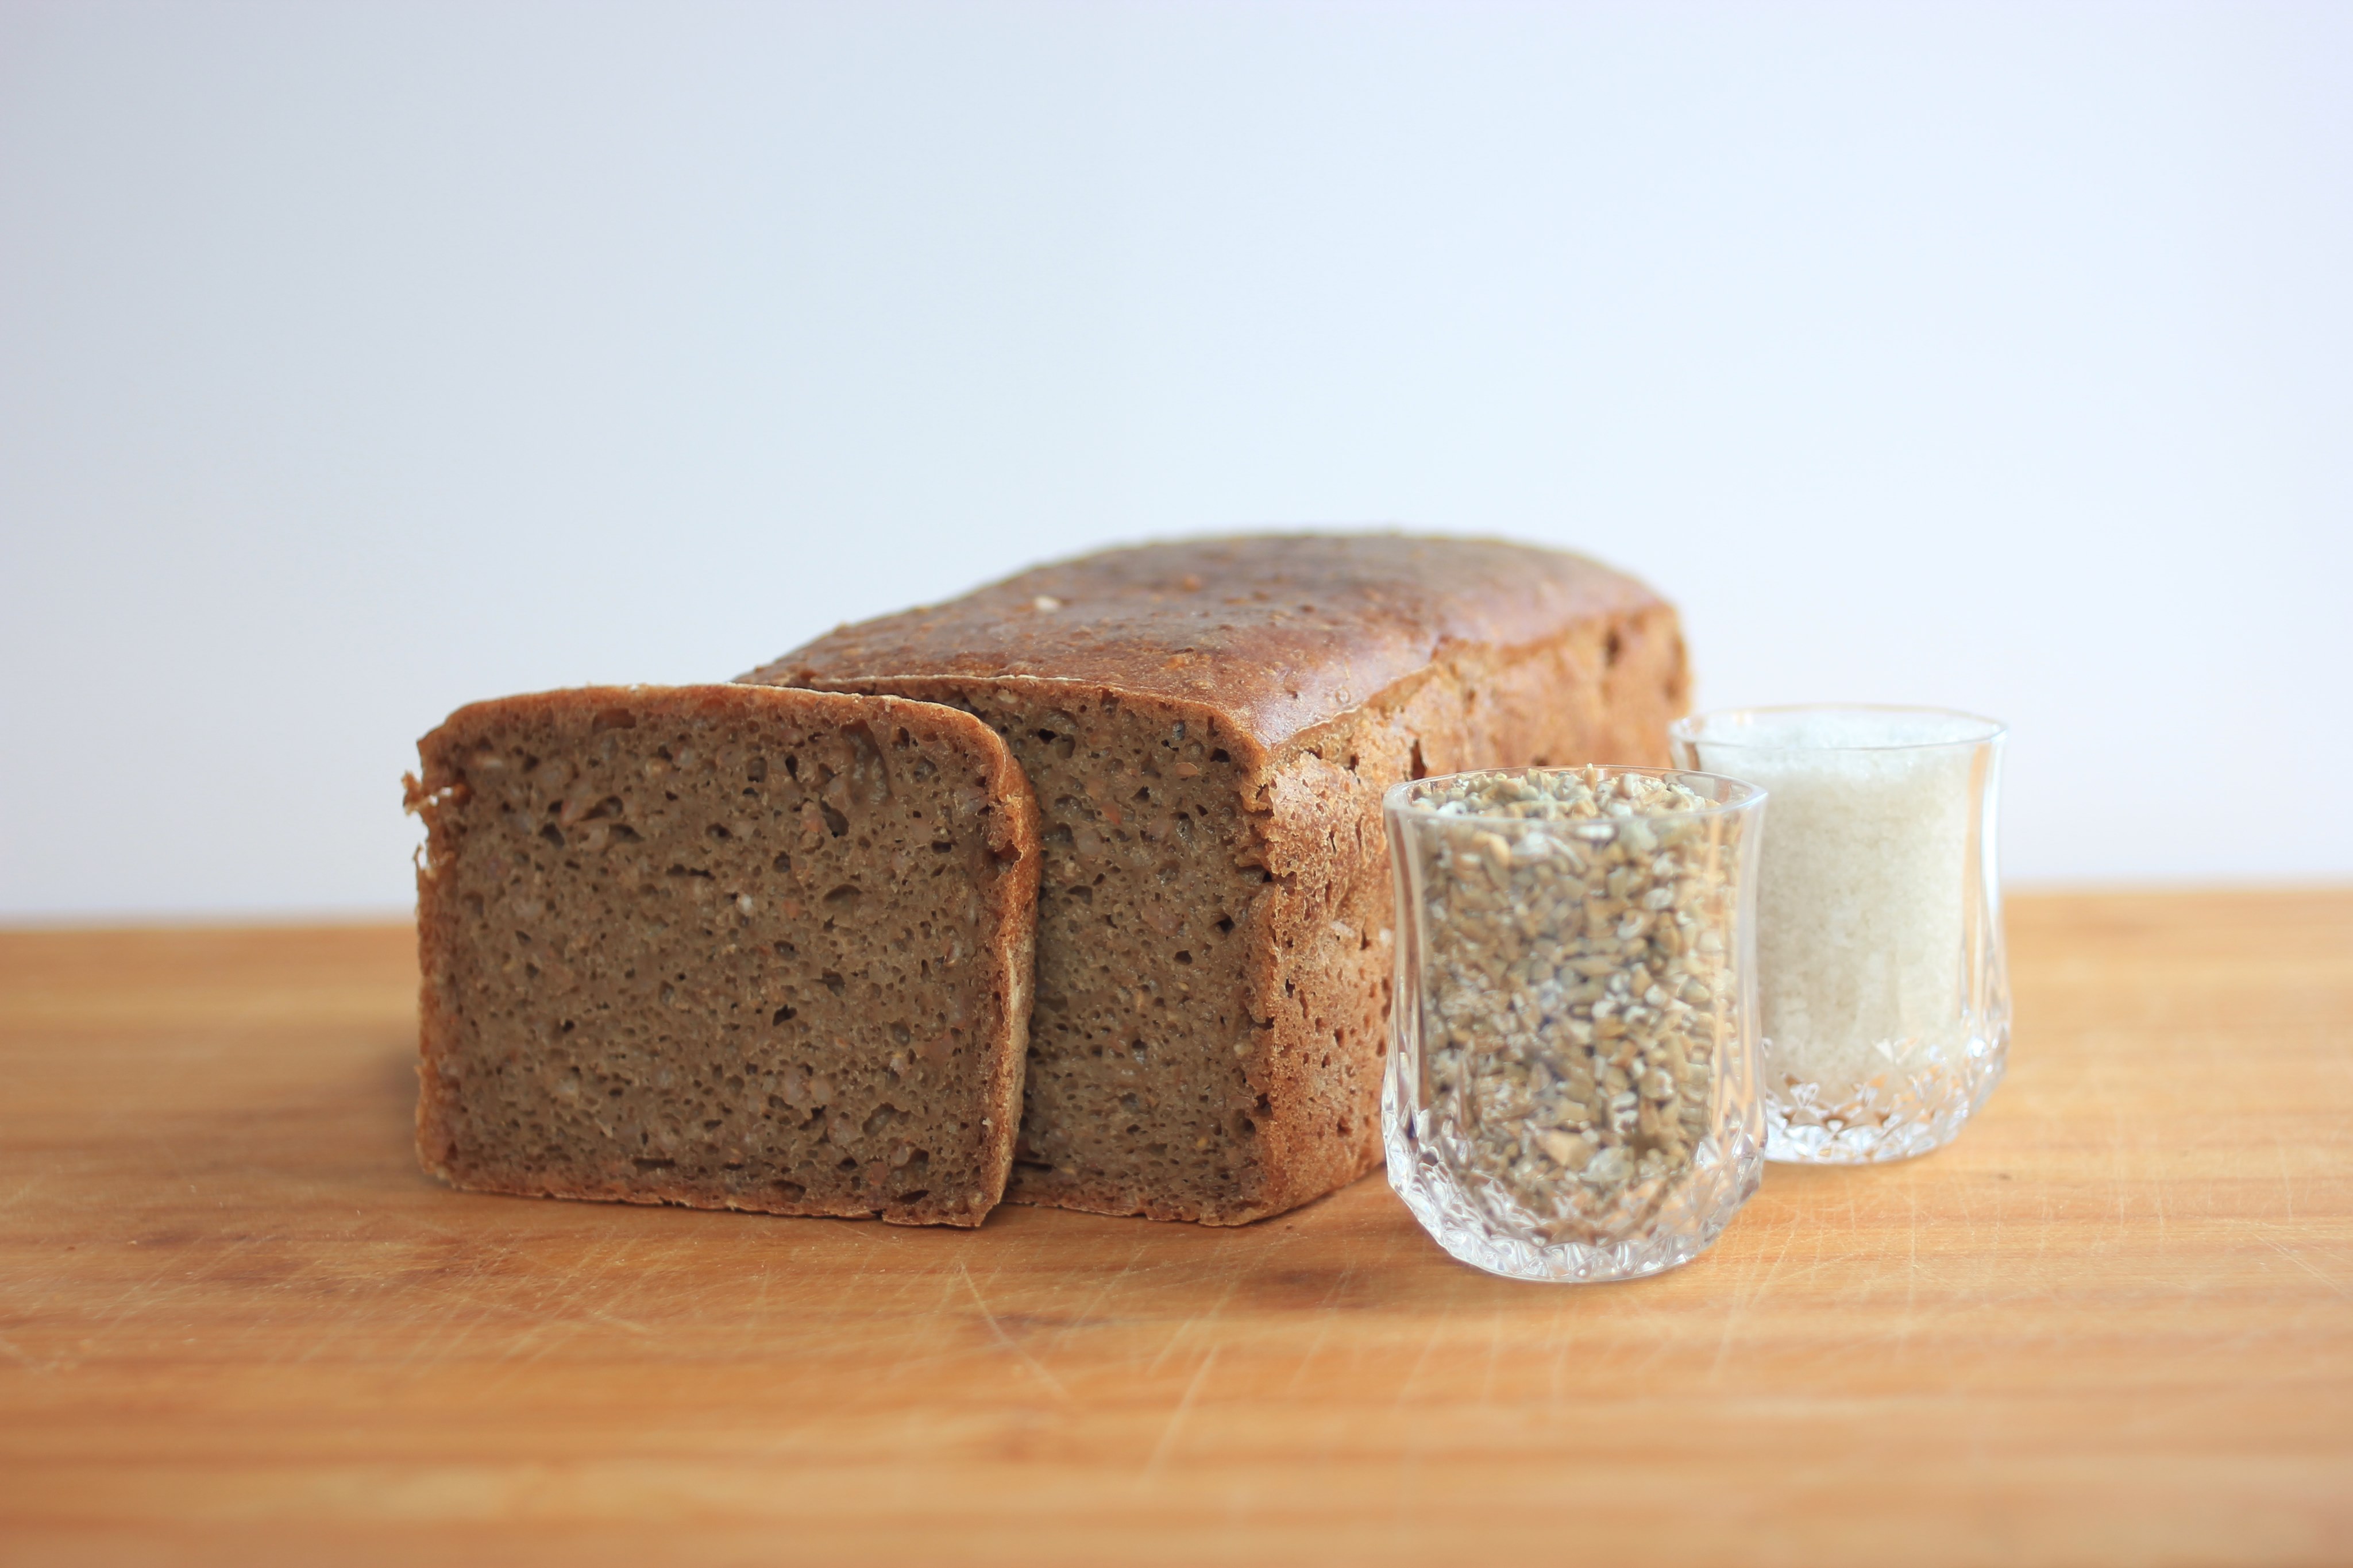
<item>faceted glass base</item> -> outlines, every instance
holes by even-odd
[[[1766,1158],[1778,1163],[1859,1164],[1899,1161],[1927,1153],[1952,1141],[2001,1080],[2006,1064],[2007,1027],[1991,1037],[1971,1036],[1947,1059],[1905,1072],[1893,1069],[1866,1082],[1859,1091],[1831,1098],[1819,1085],[1792,1082],[1774,1070],[1770,1044],[1767,1047]]]
[[[1446,1251],[1462,1262],[1504,1278],[1542,1282],[1593,1282],[1642,1278],[1688,1262],[1706,1248],[1760,1184],[1764,1157],[1755,1115],[1731,1121],[1728,1149],[1711,1137],[1694,1150],[1689,1169],[1651,1196],[1654,1204],[1628,1234],[1578,1237],[1548,1237],[1546,1224],[1463,1183],[1414,1120],[1400,1114],[1394,1078],[1385,1086],[1383,1120],[1388,1178],[1419,1223]]]

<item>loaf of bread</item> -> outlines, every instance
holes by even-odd
[[[1018,1114],[1039,858],[1031,792],[997,735],[963,711],[911,700],[718,685],[586,689],[483,702],[460,710],[420,742],[423,774],[407,784],[429,833],[417,879],[423,987],[418,1149],[425,1166],[457,1186],[482,1191],[975,1226],[1002,1195]]]
[[[1288,1209],[1350,1182],[1375,1163],[1392,956],[1390,895],[1377,802],[1394,782],[1482,766],[1667,762],[1666,724],[1686,706],[1685,660],[1673,610],[1636,582],[1576,556],[1499,542],[1372,535],[1253,536],[1119,550],[1029,572],[946,604],[839,628],[742,679],[778,686],[913,698],[967,710],[1005,738],[1036,791],[1046,850],[1025,1110],[1009,1198],[1109,1213],[1236,1225]]]

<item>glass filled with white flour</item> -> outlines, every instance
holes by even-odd
[[[1458,1258],[1506,1277],[1539,1280],[1610,1280],[1653,1273],[1696,1257],[1758,1185],[1763,1165],[1749,918],[1762,792],[1732,780],[1666,770],[1595,767],[1479,772],[1398,784],[1384,797],[1398,900],[1397,990],[1382,1117],[1390,1182],[1431,1236]]]
[[[1994,846],[2003,725],[1944,709],[1813,705],[1720,711],[1681,720],[1671,731],[1677,763],[1757,784],[1773,801],[1758,875],[1757,930],[1767,1159],[1795,1163],[1858,1163],[1911,1158],[1948,1142],[2001,1079],[2010,1020]]]

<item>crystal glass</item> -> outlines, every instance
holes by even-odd
[[[1398,910],[1391,1056],[1384,1088],[1383,1121],[1389,1180],[1422,1225],[1456,1258],[1508,1278],[1561,1282],[1630,1279],[1686,1262],[1708,1246],[1759,1184],[1763,1161],[1753,984],[1752,887],[1763,792],[1729,779],[1656,768],[1526,769],[1419,780],[1393,787],[1384,798]],[[1598,790],[1682,802],[1684,808],[1641,815],[1624,802],[1564,818],[1559,796]]]
[[[1768,790],[1774,804],[1757,878],[1757,940],[1767,1158],[1789,1162],[1858,1164],[1924,1154],[1953,1139],[2001,1079],[2010,1021],[1995,852],[2002,724],[1941,709],[1815,706],[1714,712],[1680,721],[1671,731],[1676,761],[1743,779]]]

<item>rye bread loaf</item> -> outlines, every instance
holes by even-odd
[[[1018,1113],[1039,858],[1031,794],[999,737],[963,711],[921,702],[721,685],[582,689],[472,704],[423,739],[408,799],[429,828],[417,881],[423,992],[418,1150],[425,1167],[457,1186],[482,1191],[976,1226],[1003,1193]]]
[[[1274,1215],[1345,1184],[1375,1164],[1392,957],[1390,895],[1378,801],[1399,780],[1488,766],[1667,762],[1666,727],[1688,701],[1684,654],[1673,609],[1635,581],[1574,555],[1494,542],[1330,534],[1233,538],[1123,549],[1027,572],[951,602],[837,629],[742,679],[769,684],[916,698],[968,710],[1005,737],[1037,792],[1047,850],[1025,1110],[1008,1198],[1103,1212],[1226,1224]]]

